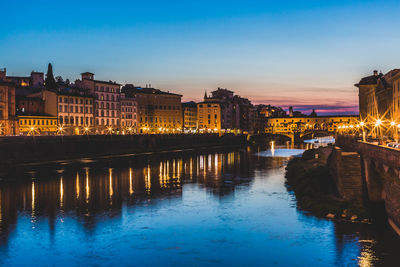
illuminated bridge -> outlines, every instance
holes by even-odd
[[[281,135],[289,137],[293,142],[297,139],[302,139],[308,137],[312,138],[315,136],[326,136],[335,134],[338,130],[345,129],[350,132],[353,131],[357,131],[359,116],[357,115],[348,115],[344,116],[328,116],[306,117],[295,117],[273,118],[269,118],[266,127],[266,134]]]

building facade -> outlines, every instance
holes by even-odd
[[[73,89],[59,91],[57,95],[58,105],[58,110],[57,115],[59,123],[65,133],[74,134],[91,133],[95,132],[94,125],[94,96],[87,91],[79,88],[71,88]]]
[[[45,114],[26,114],[22,115],[18,115],[19,129],[19,133],[22,135],[55,135],[60,132],[58,132],[58,128],[57,117]]]
[[[178,133],[182,131],[182,112],[181,99],[182,95],[166,92],[153,88],[147,88],[135,87],[132,85],[127,85],[123,88],[123,92],[129,97],[135,97],[137,105],[137,117],[138,133]]]
[[[18,121],[16,117],[15,89],[15,84],[9,81],[6,77],[6,69],[1,69],[0,72],[0,135],[13,135],[18,134]]]
[[[45,113],[45,102],[42,98],[38,97],[16,97],[16,110],[17,114],[20,113],[38,113],[42,114]]]
[[[137,133],[137,103],[135,97],[128,97],[123,93],[121,93],[121,101],[120,99],[121,107],[121,130],[125,133]]]
[[[190,102],[182,103],[183,124],[183,131],[186,133],[192,133],[196,132],[198,128],[197,121],[198,120],[197,115],[197,105],[194,101]]]
[[[24,87],[28,87],[39,88],[44,86],[44,73],[42,72],[38,72],[32,71],[30,76],[7,76],[7,79],[11,82],[12,82],[17,86]]]
[[[202,102],[197,104],[197,111],[198,131],[201,133],[220,133],[221,131],[222,124],[221,113],[222,115],[221,108],[221,104],[218,102],[206,101],[208,102]]]
[[[214,105],[218,102],[220,112],[219,116],[221,120],[218,122],[220,131],[224,133],[253,133],[255,129],[256,118],[255,114],[256,110],[250,101],[247,99],[234,94],[234,92],[223,88],[219,88],[212,92],[209,97],[206,92],[205,94],[203,103],[211,103]],[[210,128],[211,131],[216,129]],[[202,124],[203,127],[207,124]],[[201,129],[200,125],[198,129]]]
[[[94,113],[95,133],[111,133],[118,132],[120,127],[120,84],[110,81],[102,81],[94,79],[94,74],[89,72],[81,73],[81,81],[78,80],[74,83],[79,87],[85,88],[89,90],[89,93],[94,94],[95,98],[94,105]]]

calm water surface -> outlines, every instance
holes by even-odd
[[[261,152],[244,149],[231,152],[189,153],[159,156],[148,159],[122,159],[62,167],[32,168],[30,172],[22,172],[19,177],[21,182],[3,182],[0,187],[0,264],[9,266],[16,265],[120,265],[148,266],[152,265],[183,266],[222,265],[241,266],[245,265],[258,266],[360,266],[384,265],[395,266],[400,262],[400,242],[389,228],[347,223],[338,223],[313,217],[297,210],[295,197],[285,188],[284,167],[292,152],[285,150]]]

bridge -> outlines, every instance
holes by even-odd
[[[356,126],[358,123],[359,117],[354,115],[348,115],[344,116],[328,116],[306,117],[307,116],[298,117],[269,118],[266,126],[265,133],[286,136],[291,139],[293,143],[298,140],[300,140],[308,136],[312,138],[316,136],[323,136],[334,135],[343,128],[356,131]]]
[[[342,192],[342,196],[347,199],[351,198],[366,201],[373,204],[384,206],[388,219],[389,223],[400,236],[400,150],[384,146],[361,141],[349,136],[338,136],[337,141],[337,145],[341,148],[334,150],[330,163],[333,170],[333,175],[337,184],[339,193]],[[346,195],[346,191],[352,191],[352,195]],[[351,157],[352,159],[352,164],[348,164]],[[359,161],[354,161],[357,157]],[[346,150],[354,152],[345,152]],[[347,167],[343,168],[347,163]]]

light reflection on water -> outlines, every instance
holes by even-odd
[[[0,189],[0,264],[13,265],[40,263],[47,265],[59,264],[138,265],[290,265],[355,265],[390,264],[398,262],[400,253],[396,253],[400,243],[390,230],[375,230],[374,226],[332,222],[305,214],[297,210],[294,196],[288,192],[284,184],[284,167],[290,153],[299,151],[274,148],[276,157],[264,157],[268,151],[259,153],[248,149],[234,152],[189,154],[178,156],[156,157],[150,160],[117,161],[66,168],[62,171],[45,174],[38,169],[34,178],[25,182],[1,184]]]

